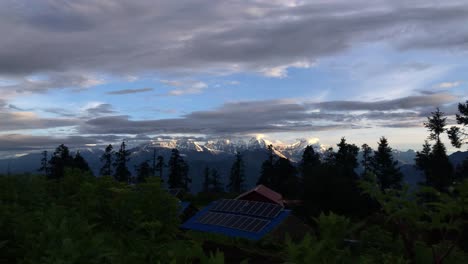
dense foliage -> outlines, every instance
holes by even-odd
[[[0,176],[0,263],[42,263],[46,264],[57,263],[190,263],[195,260],[205,259],[207,263],[220,263],[211,261],[221,258],[223,254],[219,252],[211,257],[204,255],[200,245],[193,241],[176,239],[179,234],[179,226],[177,200],[161,188],[159,180],[151,178],[143,183],[134,186],[118,182],[110,177],[94,177],[77,170],[67,170],[62,181],[51,181],[42,176],[21,175],[7,176]]]

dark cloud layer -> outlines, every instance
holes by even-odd
[[[153,88],[143,88],[139,89],[127,89],[112,91],[107,93],[107,94],[114,95],[123,95],[130,94],[141,93],[146,92],[153,91]]]
[[[29,112],[15,112],[10,109],[0,112],[1,132],[5,132],[24,129],[44,129],[56,127],[69,127],[77,131],[79,136],[71,136],[63,139],[52,136],[48,137],[21,135],[0,135],[0,148],[18,150],[35,148],[35,146],[50,146],[66,140],[72,144],[102,144],[106,142],[114,142],[129,137],[134,141],[149,141],[148,135],[162,134],[171,135],[193,135],[198,134],[212,137],[227,136],[241,136],[253,133],[307,132],[380,127],[406,128],[411,127],[420,127],[430,113],[438,106],[449,115],[453,115],[456,111],[457,98],[444,94],[433,94],[434,95],[404,97],[396,99],[373,102],[347,101],[311,102],[304,102],[292,100],[243,101],[226,103],[218,108],[207,111],[197,111],[186,114],[179,118],[147,120],[134,120],[128,115],[117,115],[111,104],[101,104],[85,109],[84,115],[67,118],[44,118]],[[60,114],[63,109],[48,109],[52,112]],[[2,102],[5,107],[8,102]]]
[[[74,148],[78,148],[87,146],[102,145],[113,143],[118,143],[125,139],[135,143],[148,142],[149,138],[148,137],[138,136],[133,137],[129,136],[123,137],[124,136],[108,135],[86,136],[64,136],[60,137],[52,135],[44,136],[38,136],[19,134],[4,134],[0,136],[0,151],[29,151],[49,149],[54,149],[61,144],[65,144],[69,147]]]
[[[86,111],[90,116],[98,116],[110,114],[114,114],[115,112],[111,104],[103,103],[105,104],[100,104],[93,107],[87,108]]]
[[[65,144],[71,147],[83,146],[86,144],[94,144],[99,143],[98,139],[79,136],[60,137],[46,136],[36,136],[16,134],[8,134],[6,135],[0,135],[0,148],[4,151],[20,151],[33,150],[37,149],[42,150],[45,148],[54,148],[61,144]]]
[[[76,85],[86,85],[89,75],[63,76],[64,72],[96,72],[121,73],[207,71],[214,69],[225,71],[264,71],[269,68],[310,61],[342,51],[359,42],[369,42],[385,40],[399,48],[406,49],[434,48],[438,49],[457,48],[467,49],[468,29],[457,26],[468,23],[468,4],[464,1],[390,1],[352,1],[308,2],[294,6],[276,1],[209,1],[205,0],[189,1],[100,1],[82,0],[70,2],[56,1],[15,1],[9,0],[0,2],[0,34],[6,37],[0,38],[0,75],[24,75],[44,72],[57,75],[52,83],[58,86],[65,80]],[[44,90],[44,86],[25,82],[24,89],[38,91]]]
[[[33,129],[46,129],[58,127],[74,126],[78,124],[76,119],[62,118],[44,118],[40,117],[33,113],[29,112],[0,112],[0,132],[16,130]]]
[[[389,100],[384,100],[371,102],[353,101],[334,101],[324,102],[313,104],[317,107],[323,110],[352,111],[361,110],[382,111],[387,110],[410,109],[421,108],[429,106],[438,106],[455,101],[456,97],[450,94],[429,94],[431,95],[417,96],[411,96]]]
[[[151,133],[188,133],[216,135],[229,134],[236,134],[286,132],[315,131],[351,128],[358,128],[364,125],[364,121],[377,121],[374,126],[393,127],[399,127],[420,126],[427,113],[439,106],[452,105],[456,98],[446,94],[423,96],[413,96],[390,100],[371,102],[347,101],[335,101],[316,103],[307,102],[303,103],[291,100],[279,100],[253,101],[226,103],[217,109],[209,111],[195,111],[180,118],[153,120],[132,120],[127,116],[111,116],[101,117],[89,120],[79,128],[82,133],[98,134],[105,133],[128,134]],[[366,113],[359,113],[355,111],[363,111]]]

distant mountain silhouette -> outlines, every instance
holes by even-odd
[[[203,172],[206,167],[217,169],[225,186],[226,185],[235,154],[238,150],[242,153],[245,164],[246,184],[248,188],[253,187],[259,178],[261,164],[268,156],[266,148],[269,143],[262,139],[253,138],[246,142],[241,140],[233,141],[226,139],[221,139],[201,144],[188,139],[151,142],[129,149],[131,153],[129,167],[130,171],[135,174],[134,166],[146,160],[152,161],[154,148],[158,155],[162,155],[167,163],[172,148],[178,148],[181,154],[190,166],[189,173],[193,180],[191,188],[195,192],[201,190],[203,182]],[[41,152],[24,155],[20,157],[0,160],[0,173],[7,173],[9,163],[11,173],[38,173],[37,170],[40,166]],[[394,157],[399,163],[406,182],[413,186],[423,180],[423,175],[414,165],[415,150],[403,151],[394,150]],[[300,161],[304,148],[311,142],[305,139],[300,139],[295,143],[288,145],[278,145],[273,147],[275,155],[288,158],[296,164]],[[103,148],[85,148],[79,149],[81,154],[89,164],[95,175],[97,175],[102,164],[99,159],[103,152]],[[451,162],[456,165],[468,157],[468,153],[459,151],[449,156]],[[316,142],[312,146],[320,154],[324,151],[325,147]],[[163,175],[168,176],[167,168]],[[49,155],[54,152],[50,150]],[[362,156],[360,152],[359,158]]]

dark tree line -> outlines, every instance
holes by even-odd
[[[48,159],[48,151],[42,151],[41,166],[38,170],[42,172],[49,178],[52,179],[58,179],[63,178],[66,168],[76,169],[92,174],[90,167],[86,161],[81,155],[79,151],[76,152],[74,156],[71,155],[68,147],[61,143],[55,150],[50,159]]]
[[[297,197],[298,194],[296,190],[299,183],[297,176],[297,171],[290,161],[290,160],[285,158],[276,156],[272,145],[269,145],[267,150],[268,156],[266,160],[262,163],[260,176],[257,182],[257,185],[261,184],[266,186],[282,194],[286,197],[292,198]]]
[[[221,179],[221,175],[219,174],[218,170],[214,168],[211,169],[207,166],[204,170],[203,192],[215,192],[220,193],[218,192],[223,192],[224,190]]]
[[[168,178],[168,184],[170,188],[180,188],[186,191],[189,191],[190,185],[192,183],[192,179],[188,175],[189,166],[180,154],[177,149],[173,149],[170,158],[168,162],[169,173]]]

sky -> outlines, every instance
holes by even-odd
[[[451,125],[458,103],[468,99],[468,3],[464,1],[401,1],[366,1],[236,0],[230,1],[192,0],[188,1],[48,0],[5,0],[0,2],[0,152],[14,154],[51,148],[63,143],[71,147],[98,146],[126,139],[141,142],[160,137],[190,137],[207,140],[260,136],[272,141],[291,142],[299,138],[318,138],[322,144],[333,146],[344,136],[350,143],[375,145],[381,136],[386,136],[391,146],[397,149],[420,149],[428,134],[423,125],[428,115],[438,107],[447,114]]]

